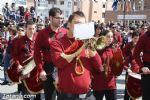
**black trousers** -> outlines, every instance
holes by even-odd
[[[55,90],[55,88],[54,83],[53,85],[54,80],[52,76],[52,74],[54,69],[54,65],[51,63],[47,63],[47,61],[44,65],[44,69],[47,74],[48,74],[47,79],[44,83],[44,90],[45,100],[52,100],[52,97]]]
[[[142,74],[141,76],[141,80],[142,94],[142,100],[150,100],[150,74],[146,75],[147,74]],[[143,62],[143,63],[145,67],[149,67],[150,70],[150,62]]]
[[[142,74],[141,79],[142,93],[142,100],[150,100],[150,75],[146,75]]]
[[[106,99],[107,100],[117,100],[116,91],[117,90],[106,90],[102,91],[94,91],[94,95],[96,99],[97,100],[103,100],[104,94]]]
[[[85,98],[81,98],[77,95],[70,94],[62,93],[58,93],[58,97],[57,100],[95,100],[95,98],[93,94],[93,92],[91,92],[87,94]]]

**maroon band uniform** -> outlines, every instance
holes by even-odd
[[[54,63],[58,69],[58,70],[59,88],[61,92],[65,93],[76,94],[81,94],[86,93],[90,90],[91,86],[91,72],[93,68],[98,70],[99,71],[100,71],[101,63],[101,59],[97,52],[94,57],[92,57],[88,58],[86,55],[85,50],[84,48],[80,55],[80,59],[84,67],[85,72],[81,75],[77,75],[75,72],[75,65],[76,61],[75,57],[69,64],[65,59],[60,56],[62,52],[63,52],[69,47],[70,47],[75,40],[74,38],[69,38],[66,36],[62,38],[56,41],[52,42],[51,48],[52,52],[51,53],[52,59]],[[81,66],[79,63],[78,66]]]

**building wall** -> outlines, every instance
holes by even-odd
[[[27,8],[30,8],[32,5],[34,8],[34,0],[27,0]]]
[[[102,7],[101,3],[103,2],[99,1],[95,2],[96,1],[91,1],[90,6],[91,4],[91,10],[89,14],[90,18],[89,17],[89,21],[96,21],[100,20],[102,23]]]
[[[83,11],[86,17],[86,20],[89,21],[89,15],[90,5],[90,1],[88,0],[80,0],[81,2],[81,6],[80,4],[81,9],[79,10]]]
[[[73,10],[72,11],[73,1],[71,0],[65,0],[64,5],[64,19],[67,20],[68,20],[69,16],[71,15]]]
[[[98,21],[98,20],[102,21],[102,8],[101,10],[102,7],[101,0],[95,0],[97,1],[91,0],[74,0],[76,1],[73,1],[77,3],[76,7],[75,5],[73,11],[77,11],[78,10],[83,11],[86,17],[86,20],[89,21]]]
[[[149,0],[144,0],[144,10],[143,8],[139,9],[138,8],[138,4],[140,4],[139,1],[141,0],[135,0],[135,2],[136,6],[135,4],[136,9],[135,10],[133,9],[131,10],[133,11],[126,12],[126,15],[145,15],[147,17],[146,20],[147,21],[149,21],[150,23],[150,4]],[[123,11],[112,11],[112,9],[109,9],[107,8],[105,19],[105,22],[111,21],[115,21],[113,22],[118,21],[117,16],[119,15],[123,15]],[[113,3],[109,1],[109,2],[106,3],[108,4]],[[133,6],[133,5],[132,3],[132,8],[135,8]],[[141,20],[139,19],[134,19],[137,20]]]
[[[144,0],[144,9],[146,10],[150,10],[150,0]]]
[[[105,20],[106,23],[110,21],[118,22],[116,21],[118,21],[117,16],[119,15],[123,15],[123,12],[120,11],[120,12],[106,11],[106,15]],[[150,22],[150,10],[146,10],[142,11],[130,12],[126,13],[126,15],[145,15],[146,16],[146,20],[144,20]],[[143,21],[140,19],[131,19],[134,20],[138,20],[136,21],[140,20]],[[111,17],[110,18],[110,16],[111,16]]]
[[[112,11],[113,9],[112,8],[113,0],[107,0],[106,3],[106,11]]]

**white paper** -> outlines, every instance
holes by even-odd
[[[94,22],[90,22],[88,23],[83,23],[75,24],[74,27],[74,31],[73,35],[75,38],[80,40],[92,38],[93,37],[95,33],[94,26]]]

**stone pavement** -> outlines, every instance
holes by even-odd
[[[7,99],[3,99],[4,95],[9,94],[13,95],[17,95],[17,85],[15,84],[12,84],[8,85],[0,85],[0,100],[5,100]],[[123,100],[124,92],[124,88],[125,84],[124,86],[125,80],[124,81],[125,77],[125,72],[123,72],[121,76],[117,77],[117,100]],[[0,83],[4,82],[3,81],[3,76],[4,78],[3,73],[3,67],[0,66]],[[23,100],[21,99],[8,99],[11,100]],[[42,96],[43,98],[43,93]]]

